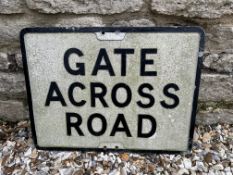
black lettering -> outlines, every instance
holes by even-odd
[[[64,66],[68,73],[72,74],[73,75],[85,75],[85,68],[84,63],[76,63],[76,67],[79,68],[75,70],[70,67],[69,62],[69,58],[71,54],[76,54],[80,57],[83,56],[82,50],[81,52],[79,49],[75,48],[71,48],[67,50],[64,55]]]
[[[83,90],[84,88],[85,90],[85,86],[81,83],[77,82],[75,82],[71,84],[68,90],[68,96],[71,103],[76,106],[82,106],[87,102],[84,100],[79,101],[79,102],[74,99],[74,95],[73,92],[76,87],[78,87]]]
[[[164,100],[160,102],[163,107],[166,108],[171,109],[177,107],[179,103],[179,99],[177,95],[176,97],[176,95],[169,92],[169,89],[175,89],[173,90],[178,91],[179,89],[179,88],[176,84],[172,83],[170,83],[166,85],[163,90],[164,95],[172,99],[173,99],[174,103],[172,104],[168,104],[164,101],[166,100]]]
[[[71,136],[71,129],[72,127],[75,128],[75,129],[80,136],[84,136],[84,135],[81,129],[80,130],[80,126],[82,123],[82,119],[80,115],[76,113],[66,113],[66,119],[67,131],[67,135],[70,136]],[[78,120],[75,122],[71,122],[71,118],[74,118]]]
[[[110,60],[106,51],[104,48],[101,48],[98,55],[95,65],[93,69],[92,75],[97,75],[98,71],[101,70],[107,70],[109,72],[110,76],[115,76],[115,74],[113,70],[113,68],[111,64]],[[101,61],[104,60],[106,64],[105,65],[101,65]]]
[[[137,101],[138,106],[142,107],[143,108],[149,108],[153,106],[155,102],[155,101],[154,97],[150,94],[143,91],[143,89],[147,88],[148,89],[151,91],[152,89],[153,91],[153,86],[152,86],[148,83],[144,83],[139,86],[138,91],[139,95],[148,99],[149,99],[149,102],[146,104],[144,104],[140,101],[142,100]]]
[[[89,117],[87,125],[88,127],[89,132],[93,135],[96,136],[100,136],[104,134],[107,128],[107,122],[104,116],[98,113],[95,113],[93,114]],[[93,127],[92,123],[95,118],[96,118],[100,119],[102,123],[102,127],[101,127],[100,131],[95,131],[93,128]]]
[[[157,76],[157,72],[155,71],[146,71],[146,65],[153,65],[154,61],[150,59],[146,59],[146,55],[149,54],[157,54],[157,49],[153,48],[154,49],[141,49],[141,59],[140,74],[142,76]]]
[[[156,130],[157,124],[155,119],[150,115],[143,114],[139,114],[138,117],[138,137],[143,138],[148,138],[154,135],[154,134]],[[142,129],[143,123],[143,121],[144,119],[149,120],[151,124],[151,128],[149,132],[145,133],[142,133],[143,127]]]
[[[119,83],[115,85],[112,90],[111,95],[112,100],[115,105],[119,107],[126,107],[130,103],[132,98],[132,94],[131,90],[129,86],[123,83]],[[121,88],[125,89],[127,94],[126,96],[126,100],[124,102],[120,102],[118,101],[116,95],[117,97],[117,90],[119,89]]]
[[[127,123],[123,114],[118,114],[118,116],[115,122],[112,130],[110,134],[110,136],[115,136],[116,132],[125,132],[127,136],[128,137],[132,137],[132,136],[128,127]],[[121,122],[123,127],[119,127],[119,126]]]
[[[49,106],[51,101],[59,101],[62,105],[63,106],[67,106],[65,101],[58,86],[56,82],[51,82],[47,96],[45,104],[45,106]],[[56,95],[55,96],[53,95],[54,93],[54,91]]]
[[[114,49],[114,53],[117,54],[121,54],[121,76],[126,76],[127,61],[127,54],[134,54],[134,49],[124,49],[118,48],[120,49]]]
[[[108,107],[108,105],[104,99],[105,94],[106,96],[107,90],[107,89],[105,85],[101,83],[99,83],[95,82],[97,83],[92,83],[90,84],[91,88],[91,107],[95,107],[96,105],[96,98],[98,98],[104,107]],[[98,93],[96,92],[96,88],[100,88],[101,90],[102,91]]]

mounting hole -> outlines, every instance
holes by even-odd
[[[115,149],[118,149],[119,147],[120,146],[115,146]]]
[[[106,33],[103,31],[100,33],[103,35]]]

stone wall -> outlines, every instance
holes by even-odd
[[[203,65],[202,76],[199,100],[199,109],[197,121],[198,124],[203,123],[208,124],[210,123],[223,122],[233,123],[233,0],[220,0],[216,1],[212,0],[196,0],[192,1],[188,0],[133,0],[129,1],[125,0],[68,0],[64,1],[44,0],[0,0],[0,100],[0,119],[14,121],[23,119],[28,117],[25,88],[19,41],[19,33],[21,29],[26,27],[73,26],[81,27],[88,26],[200,26],[206,31],[206,46]]]

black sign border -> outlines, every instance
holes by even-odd
[[[151,32],[160,33],[198,33],[200,36],[199,49],[197,66],[195,83],[195,87],[196,87],[194,91],[192,108],[190,128],[189,134],[188,149],[187,151],[191,151],[196,117],[197,106],[199,90],[201,73],[202,59],[204,51],[205,34],[202,28],[198,27],[68,27],[70,28],[62,27],[48,27],[44,28],[38,27],[32,28],[25,28],[21,30],[20,35],[20,41],[22,56],[23,65],[27,94],[27,98],[29,110],[29,115],[31,123],[31,128],[33,140],[36,148],[41,150],[62,151],[91,151],[106,152],[110,151],[117,152],[115,151],[121,152],[125,152],[125,151],[129,152],[146,153],[158,153],[175,154],[179,154],[185,151],[165,150],[152,150],[130,149],[124,149],[92,148],[85,148],[63,147],[42,147],[38,145],[37,140],[34,120],[32,100],[30,84],[29,73],[27,63],[26,52],[24,38],[25,34],[30,33],[81,33],[104,32],[123,32],[130,33],[128,32],[142,33],[140,32],[147,33]]]

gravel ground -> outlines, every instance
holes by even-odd
[[[119,153],[76,152],[41,151],[36,149],[33,144],[29,127],[30,125],[28,121],[23,121],[15,124],[11,124],[4,122],[0,122],[0,174],[3,175],[14,174],[25,175],[34,174],[38,175],[57,174],[66,175],[97,174],[123,175],[132,174],[175,174],[206,174],[210,175],[215,174],[220,174],[233,175],[233,125],[227,125],[197,126],[195,129],[193,148],[191,152],[187,153],[174,155],[162,154],[139,154],[124,152]]]

